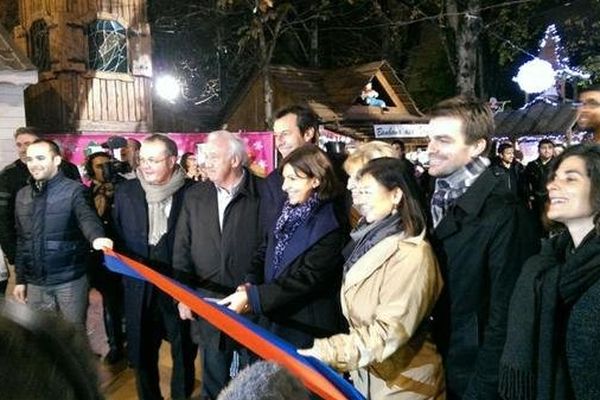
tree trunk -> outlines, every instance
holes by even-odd
[[[458,25],[458,32],[456,32],[457,68],[456,83],[458,92],[462,95],[475,96],[475,85],[477,74],[477,55],[479,47],[479,34],[481,26],[481,22],[479,12],[480,4],[480,0],[468,0],[467,6],[465,14],[461,15],[461,20]]]
[[[310,51],[310,65],[315,68],[319,66],[319,19],[320,18],[316,17],[313,23],[313,28],[311,32]]]
[[[271,82],[271,77],[270,72],[268,66],[265,66],[263,70],[264,92],[264,100],[265,122],[265,128],[269,128],[272,124],[273,112],[273,92]]]

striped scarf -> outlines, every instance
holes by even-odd
[[[485,170],[489,166],[490,162],[487,158],[481,156],[474,159],[464,167],[460,168],[447,177],[437,179],[435,183],[435,188],[431,200],[431,211],[435,229],[446,213],[459,197],[463,195],[468,189]]]

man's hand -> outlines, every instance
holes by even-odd
[[[102,238],[96,238],[92,243],[92,247],[96,250],[102,250],[105,248],[113,249],[113,242],[111,239],[104,237],[100,237]]]
[[[182,320],[193,320],[195,319],[192,312],[190,308],[184,304],[180,302],[179,304],[178,302],[178,307],[179,315]]]
[[[239,314],[249,312],[248,300],[248,296],[246,290],[243,290],[239,290],[235,292],[229,296],[223,299],[218,302],[219,305],[227,306],[231,310]]]
[[[18,302],[21,303],[25,304],[27,302],[27,298],[26,294],[27,290],[25,284],[18,284],[14,287],[13,291],[13,295]]]

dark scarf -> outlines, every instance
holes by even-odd
[[[379,221],[369,224],[363,218],[355,229],[350,233],[351,239],[344,249],[342,253],[346,261],[343,268],[344,276],[355,263],[366,253],[373,247],[382,240],[399,232],[402,230],[401,222],[399,213],[393,213]]]
[[[546,400],[565,398],[567,377],[566,367],[562,361],[564,354],[565,311],[570,310],[572,306],[600,277],[600,237],[593,231],[587,235],[578,248],[574,249],[570,236],[567,231],[543,242],[541,252],[527,261],[517,282],[510,303],[506,342],[500,362],[500,392],[503,398],[523,400],[531,399]]]
[[[319,206],[318,194],[314,193],[305,202],[297,205],[292,205],[286,200],[280,215],[276,222],[274,230],[275,245],[273,257],[273,268],[276,272],[281,266],[284,251],[297,228],[303,224],[312,214],[314,210]]]

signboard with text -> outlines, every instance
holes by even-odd
[[[428,124],[388,124],[384,125],[373,125],[374,133],[376,138],[418,138],[427,137]]]

